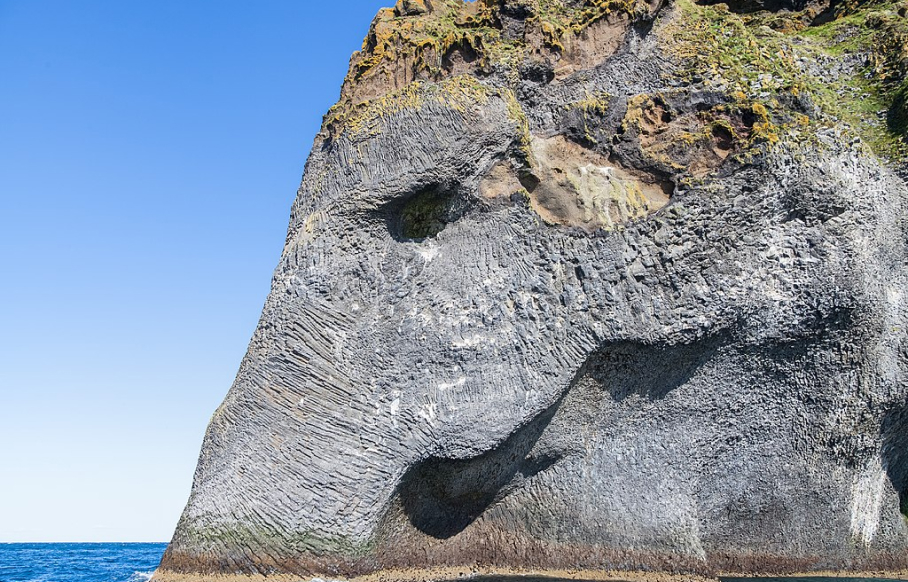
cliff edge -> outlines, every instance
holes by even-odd
[[[908,188],[904,179],[908,122],[908,4],[888,1],[738,0],[712,5],[680,0],[404,0],[378,14],[310,153],[269,297],[233,386],[208,427],[188,504],[155,579],[165,582],[219,577],[425,579],[481,572],[563,572],[590,577],[818,572],[908,571],[908,251]]]

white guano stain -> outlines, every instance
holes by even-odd
[[[860,473],[855,475],[852,488],[851,521],[851,532],[853,537],[864,544],[869,546],[876,534],[879,526],[883,495],[886,476],[881,463],[877,457]]]
[[[423,259],[427,263],[431,262],[435,258],[439,255],[440,250],[439,247],[432,245],[427,245],[429,246],[417,248],[417,252]]]
[[[427,421],[429,425],[434,426],[437,416],[437,404],[433,401],[429,401],[422,406],[417,415]]]
[[[497,343],[496,338],[488,336],[476,334],[468,337],[463,337],[459,340],[452,341],[452,347],[459,349],[468,348],[473,348],[485,344],[493,345]]]
[[[581,175],[585,177],[589,174],[599,174],[609,178],[613,176],[613,169],[609,167],[600,166],[596,166],[592,164],[589,164],[584,166],[579,167]]]
[[[437,385],[437,390],[444,391],[453,388],[463,386],[466,382],[466,377],[459,377],[456,381],[447,383],[441,383]]]

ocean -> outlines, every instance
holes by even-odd
[[[34,543],[17,544],[0,544],[0,582],[146,582],[159,563],[167,544],[163,543],[103,543],[99,544],[65,543],[42,544]]]

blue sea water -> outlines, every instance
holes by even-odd
[[[146,582],[157,567],[166,548],[166,543],[115,543],[93,544],[69,543],[40,544],[36,543],[18,544],[0,544],[0,582]]]

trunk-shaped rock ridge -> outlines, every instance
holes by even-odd
[[[308,159],[270,294],[233,386],[208,426],[188,503],[155,579],[163,582],[229,576],[294,580],[381,574],[388,580],[441,578],[463,572],[659,572],[700,575],[908,569],[908,270],[908,190],[888,147],[902,139],[847,124],[848,95],[827,103],[818,82],[846,85],[862,64],[812,53],[834,16],[802,35],[807,18],[836,7],[808,5],[812,13],[767,12],[772,3],[752,3],[747,10],[658,0],[403,0],[377,16]]]

